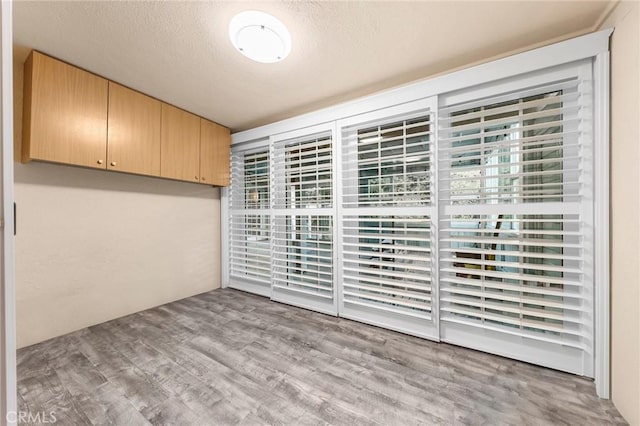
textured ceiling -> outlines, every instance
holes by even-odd
[[[601,1],[457,2],[155,2],[37,2],[17,1],[14,5],[14,34],[15,60],[23,62],[30,48],[34,48],[237,130],[241,130],[306,112],[556,38],[591,30],[612,5]],[[227,34],[228,22],[235,13],[250,9],[262,10],[274,15],[287,25],[293,37],[293,51],[286,60],[275,64],[256,64],[233,50]]]

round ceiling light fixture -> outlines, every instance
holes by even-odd
[[[229,36],[232,43],[237,50],[245,56],[255,61],[263,63],[272,63],[280,61],[287,57],[291,50],[291,38],[289,32],[284,24],[276,18],[266,13],[259,11],[245,11],[234,16],[229,25]]]

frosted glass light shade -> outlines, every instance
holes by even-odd
[[[271,63],[280,61],[287,57],[291,50],[291,37],[285,25],[275,17],[260,11],[246,11],[238,14],[231,20],[229,27],[229,36],[232,43],[237,50],[245,56],[255,61],[263,63]]]

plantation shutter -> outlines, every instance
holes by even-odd
[[[231,158],[231,175],[229,203],[230,212],[229,217],[229,264],[230,286],[236,288],[264,295],[270,295],[271,277],[271,249],[270,186],[270,158],[268,146],[264,146],[252,149],[237,147],[232,147]]]
[[[434,309],[434,296],[432,267],[434,258],[432,225],[434,177],[433,173],[434,125],[429,101],[422,101],[409,105],[357,117],[341,122],[342,165],[341,246],[341,294],[340,315],[438,340]]]
[[[589,376],[593,374],[593,315],[592,232],[592,147],[589,115],[591,99],[589,68],[583,65],[574,77],[500,94],[450,105],[445,102],[439,111],[439,193],[441,209],[439,251],[440,315],[444,340],[456,343],[461,339],[469,346]]]
[[[330,128],[310,133],[300,132],[290,135],[282,135],[273,142],[273,178],[274,209],[272,281],[272,299],[281,301],[333,314],[337,313],[334,294],[334,254],[333,245],[334,237],[333,184],[333,137]]]

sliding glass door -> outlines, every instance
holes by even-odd
[[[359,114],[335,121],[271,136],[268,140],[233,148],[233,171],[230,204],[230,286],[270,296],[275,300],[419,336],[452,343],[591,377],[594,373],[594,209],[592,63],[587,60],[540,71]]]

